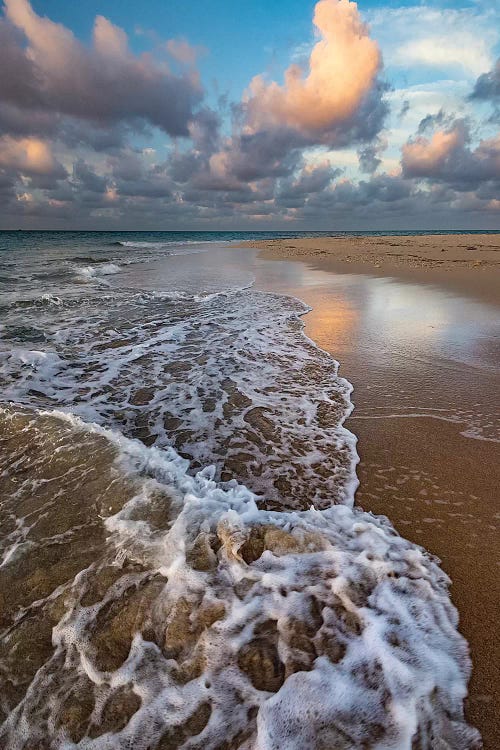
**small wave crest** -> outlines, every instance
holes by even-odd
[[[41,295],[40,302],[41,304],[52,305],[59,307],[63,305],[63,301],[62,298],[50,293],[46,293]]]
[[[202,244],[200,240],[170,240],[151,242],[153,241],[147,241],[138,240],[134,241],[118,241],[109,243],[114,246],[118,246],[136,248],[143,248],[160,249],[165,247],[197,245]]]
[[[103,264],[98,264],[79,267],[76,268],[76,275],[78,279],[85,282],[98,281],[103,281],[100,277],[119,273],[121,269],[120,266],[114,263],[101,263]]]

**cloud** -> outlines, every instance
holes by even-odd
[[[368,142],[379,132],[388,109],[383,97],[387,86],[378,79],[382,65],[380,51],[361,20],[356,3],[345,0],[319,0],[315,7],[313,20],[319,37],[310,54],[307,72],[294,63],[285,72],[285,85],[266,81],[263,75],[254,77],[239,106],[234,107],[233,135],[220,143],[220,147],[210,155],[202,179],[204,186],[238,191],[244,182],[292,176],[302,162],[302,150],[315,145],[326,145],[336,148],[353,143]]]
[[[314,194],[321,192],[327,189],[335,178],[341,174],[343,170],[333,167],[328,160],[324,162],[316,165],[307,165],[301,170],[299,174],[293,177],[281,180],[278,182],[275,194],[277,204],[283,206],[296,208],[304,205],[309,197]]]
[[[419,69],[425,68],[447,76],[475,77],[490,68],[493,58],[493,51],[499,39],[498,27],[500,20],[500,14],[494,4],[484,8],[479,1],[473,8],[440,8],[418,5],[396,8],[382,7],[367,13],[370,25],[383,50],[385,64],[390,68],[402,69],[414,76]]]
[[[5,0],[5,12],[8,23],[3,22],[1,27],[0,66],[10,74],[1,77],[0,90],[2,101],[25,111],[31,109],[52,112],[90,122],[105,127],[125,122],[131,127],[136,122],[146,122],[161,129],[170,135],[186,136],[195,105],[201,100],[202,92],[197,74],[191,70],[175,76],[166,65],[154,61],[150,55],[135,56],[129,51],[126,33],[101,15],[97,17],[94,24],[92,46],[87,48],[77,40],[69,29],[35,13],[28,0]]]
[[[369,33],[355,3],[348,0],[318,0],[314,11],[315,44],[285,71],[282,84],[261,75],[254,77],[241,101],[232,104],[220,100],[215,109],[207,107],[194,65],[201,50],[183,39],[164,39],[148,33],[155,54],[133,54],[124,31],[102,16],[96,17],[90,44],[83,44],[65,27],[37,14],[27,0],[7,0],[5,18],[0,23],[0,88],[0,222],[1,226],[117,228],[160,227],[193,228],[231,227],[364,228],[451,226],[488,222],[493,226],[500,207],[500,139],[483,112],[499,105],[500,61],[493,65],[494,41],[498,38],[495,11],[431,9],[426,6],[372,11]],[[382,78],[381,49],[398,77],[405,76],[404,87],[391,90]]]
[[[378,168],[382,162],[382,158],[379,158],[378,154],[384,151],[387,147],[387,140],[380,138],[368,145],[358,151],[359,163],[359,167],[362,172],[370,174],[374,173]]]
[[[82,193],[94,193],[100,195],[106,193],[108,185],[105,177],[96,174],[94,170],[82,159],[78,159],[73,166],[72,185],[77,187]]]
[[[481,75],[476,82],[471,97],[473,99],[500,101],[500,57],[496,62],[495,66],[488,72]]]
[[[266,81],[263,75],[254,77],[245,96],[246,126],[249,132],[257,132],[272,127],[290,128],[310,137],[316,137],[333,131],[344,125],[348,127],[370,93],[376,85],[376,80],[381,68],[381,56],[377,43],[370,38],[368,30],[361,20],[356,3],[345,0],[320,0],[316,5],[313,19],[319,38],[312,51],[309,60],[309,69],[306,74],[297,64],[292,65],[286,70],[284,85]]]
[[[252,181],[268,177],[280,177],[290,174],[301,159],[300,149],[306,145],[305,141],[292,130],[276,128],[248,134],[242,134],[229,139],[222,150],[212,155],[209,161],[210,172],[216,179],[229,181],[233,179],[242,182]]]
[[[206,48],[199,46],[191,46],[188,41],[184,39],[171,39],[166,42],[166,49],[173,58],[184,65],[194,66],[199,57],[206,54]]]
[[[490,64],[491,59],[487,43],[483,40],[476,37],[472,31],[456,32],[451,38],[443,34],[435,34],[403,44],[395,53],[393,61],[403,67],[420,66],[426,66],[444,70],[448,70],[455,67],[462,68],[467,72],[477,74]]]
[[[9,136],[2,136],[0,140],[0,167],[17,172],[29,175],[49,175],[63,177],[67,176],[65,170],[54,157],[48,144],[40,139],[32,137],[15,139]]]
[[[468,124],[465,120],[456,120],[448,129],[435,131],[430,138],[418,135],[402,147],[402,164],[403,176],[411,178],[425,178],[437,182],[445,183],[459,192],[475,189],[484,184],[495,185],[497,190],[500,189],[500,133],[490,138],[480,140],[476,148],[471,148],[471,136]]]
[[[463,148],[466,136],[463,127],[458,125],[449,131],[436,131],[429,140],[423,136],[418,136],[403,146],[402,153],[402,165],[404,174],[411,177],[432,176],[440,173],[457,150]]]

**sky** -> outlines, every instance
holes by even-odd
[[[437,0],[419,3],[375,0],[320,0],[316,3],[305,0],[209,0],[180,3],[151,0],[140,4],[126,0],[71,2],[63,0],[4,0],[0,22],[0,229],[226,230],[500,229],[500,2]]]

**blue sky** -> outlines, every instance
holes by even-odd
[[[217,228],[329,228],[454,227],[497,228],[500,224],[500,64],[500,7],[484,2],[360,2],[336,0],[238,3],[217,0],[177,4],[152,0],[141,5],[115,0],[79,3],[43,0],[6,0],[1,26],[0,64],[5,72],[0,87],[0,227],[205,228],[217,223]]]
[[[159,41],[173,37],[185,38],[194,46],[205,47],[205,54],[200,68],[205,84],[209,89],[216,83],[219,90],[235,98],[240,95],[253,75],[264,71],[275,78],[280,76],[293,54],[313,41],[312,16],[315,3],[302,0],[255,0],[251,2],[230,3],[226,0],[210,0],[206,2],[173,3],[160,0],[149,0],[139,6],[134,3],[121,0],[107,0],[105,4],[88,0],[84,3],[69,3],[62,0],[38,0],[31,5],[37,12],[69,27],[84,43],[90,40],[95,17],[101,13],[124,29],[129,36],[131,48],[138,53],[151,49],[151,39],[157,36]],[[368,22],[380,17],[380,25],[391,12],[411,13],[412,9],[422,13],[433,10],[446,16],[456,14],[458,27],[462,16],[464,25],[472,20],[471,32],[478,34],[500,18],[500,10],[495,10],[494,3],[479,2],[459,3],[453,1],[420,3],[372,0],[357,3],[359,8]],[[441,68],[419,65],[389,69],[392,84],[397,86],[439,80],[448,67],[444,63]],[[378,37],[383,42],[394,41],[394,27],[390,22]],[[491,48],[494,55],[500,55],[500,35],[497,30],[489,28],[496,41]],[[412,20],[403,23],[413,24]]]

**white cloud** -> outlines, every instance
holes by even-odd
[[[395,52],[393,62],[403,67],[410,65],[422,65],[445,70],[455,67],[461,68],[466,72],[477,76],[489,68],[492,58],[490,51],[490,45],[483,39],[477,39],[475,34],[471,32],[459,32],[448,38],[443,34],[438,34],[404,44]]]
[[[495,55],[494,50],[500,39],[500,7],[483,8],[479,6],[464,9],[432,8],[425,6],[414,6],[403,8],[381,8],[366,14],[374,37],[380,43],[386,66],[403,70],[410,70],[420,66],[448,75],[454,70],[458,77],[474,78],[491,68]]]

